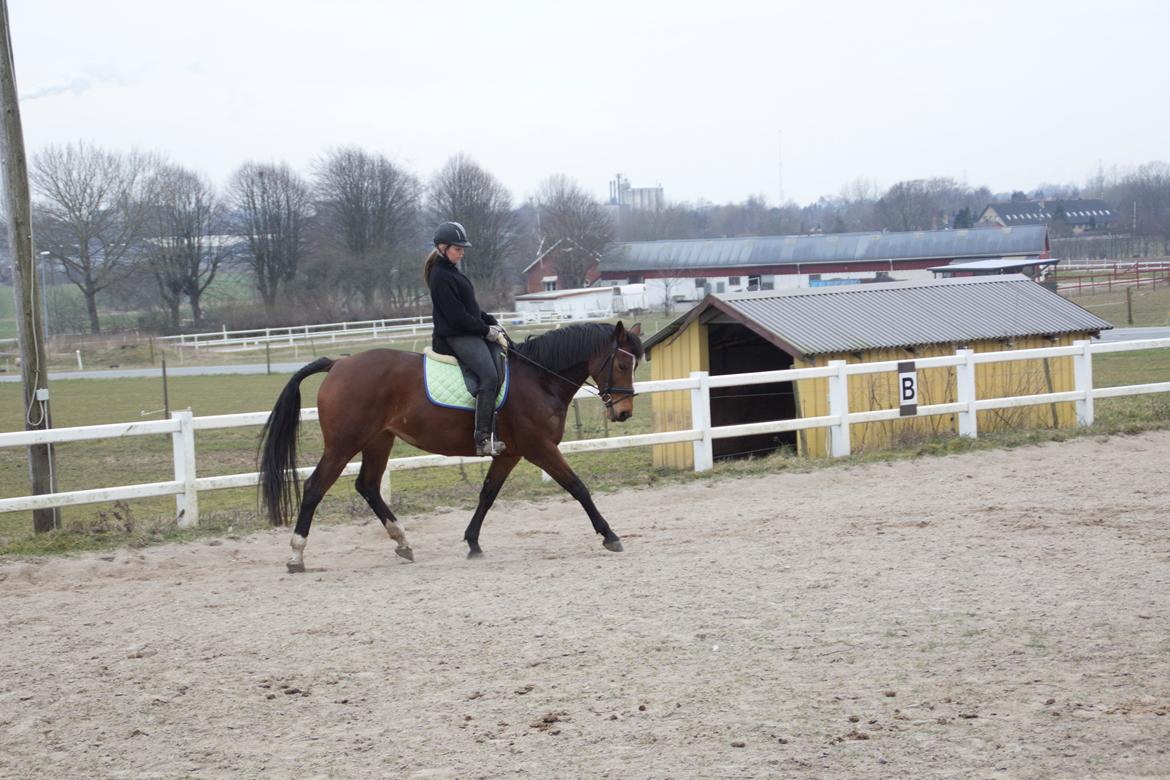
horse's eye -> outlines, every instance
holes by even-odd
[[[629,370],[630,366],[627,364],[620,364],[619,362],[619,369],[623,371]]]

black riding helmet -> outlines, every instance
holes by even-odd
[[[468,238],[467,233],[463,226],[457,222],[444,222],[437,227],[434,234],[434,244],[437,248],[440,244],[445,244],[467,248],[473,246]]]

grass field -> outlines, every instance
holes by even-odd
[[[1135,289],[1133,293],[1133,327],[1170,326],[1170,288],[1160,287],[1156,289]],[[1128,327],[1128,310],[1125,289],[1079,296],[1064,296],[1117,327]]]
[[[62,531],[33,538],[31,512],[0,514],[0,554],[34,554],[129,543],[136,544],[210,533],[234,533],[264,525],[256,513],[254,488],[201,492],[201,528],[183,533],[173,528],[174,497],[62,509]],[[66,444],[56,447],[59,490],[72,490],[173,479],[169,436],[146,437]],[[55,427],[161,418],[162,393],[161,380],[72,380],[53,383]],[[287,376],[172,377],[169,388],[172,409],[190,407],[198,416],[270,409]],[[393,474],[391,507],[403,516],[425,513],[438,506],[474,507],[484,469],[476,465],[468,467],[413,470]],[[653,470],[649,447],[569,456],[574,467],[594,491],[696,478],[692,473]],[[196,437],[200,477],[254,471],[258,428],[200,432]],[[1120,433],[1170,426],[1170,394],[1099,400],[1093,432]],[[1096,356],[1094,366],[1098,387],[1170,380],[1170,349]],[[848,461],[900,458],[1071,437],[1085,432],[1040,430],[984,437],[973,441],[949,437],[908,450],[859,456]],[[624,425],[604,424],[600,403],[588,401],[580,403],[581,438],[648,432],[652,429],[649,398],[638,400],[634,419]],[[327,497],[318,516],[320,522],[341,522],[373,516],[346,478]],[[841,462],[812,463],[781,454],[766,458],[717,464],[715,475],[814,468]],[[29,491],[24,449],[0,449],[0,496],[22,495]],[[537,469],[525,463],[518,467],[504,489],[503,496],[543,496],[561,493],[558,485],[542,482]],[[0,431],[23,428],[20,385],[0,384]],[[303,428],[301,464],[312,465],[322,450],[318,427],[310,423]],[[302,385],[306,405],[311,405],[322,376],[308,378]],[[420,453],[401,442],[391,456],[402,457]],[[570,414],[565,439],[577,438],[574,416]]]

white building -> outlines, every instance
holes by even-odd
[[[581,319],[612,316],[614,314],[615,288],[607,287],[569,289],[530,293],[515,297],[515,310],[525,319]]]

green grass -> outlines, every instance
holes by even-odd
[[[254,488],[201,492],[201,528],[182,532],[173,527],[174,497],[62,509],[62,531],[34,537],[30,512],[0,514],[0,554],[40,554],[236,533],[267,526],[256,513]],[[897,451],[877,452],[839,460],[809,461],[782,454],[749,460],[718,463],[713,477],[798,470],[1025,445],[1089,434],[1115,434],[1170,427],[1170,393],[1097,401],[1097,424],[1086,431],[1034,430],[981,436],[977,441],[950,436],[922,441]],[[167,435],[57,445],[56,450],[59,490],[72,490],[172,479],[171,446]],[[73,380],[52,383],[54,426],[58,427],[161,418],[162,388],[160,379],[138,380]],[[288,376],[172,377],[169,384],[171,408],[191,408],[197,416],[269,409]],[[393,473],[391,507],[402,516],[425,514],[439,507],[474,508],[484,470],[479,464],[464,468],[425,469]],[[691,473],[652,469],[650,447],[568,456],[571,463],[592,490],[605,491],[622,487],[712,478]],[[244,428],[197,433],[198,468],[200,477],[254,471],[258,428]],[[1097,387],[1170,380],[1170,350],[1148,350],[1139,352],[1102,354],[1093,358]],[[651,431],[650,398],[638,399],[635,417],[624,425],[604,424],[601,406],[595,401],[581,402],[582,438],[625,435]],[[373,517],[347,477],[329,493],[319,513],[319,522],[342,522]],[[25,450],[8,448],[0,450],[0,496],[24,495],[29,491]],[[563,494],[556,484],[542,482],[537,468],[525,463],[518,467],[505,487],[503,497],[537,497]],[[4,384],[0,386],[0,430],[18,430],[24,426],[20,384]],[[301,464],[312,465],[322,450],[318,426],[310,423],[303,428]],[[311,405],[322,377],[311,377],[301,385],[306,405]],[[412,447],[399,443],[392,457],[420,454]],[[571,411],[565,439],[578,438]]]
[[[15,309],[15,301],[13,287],[6,285],[0,285],[0,339],[18,338],[18,330]],[[0,347],[0,352],[5,351],[5,347]]]
[[[1133,327],[1149,327],[1170,325],[1170,287],[1160,287],[1156,289],[1146,288],[1134,289],[1132,296]],[[1072,296],[1065,294],[1066,298],[1108,321],[1116,327],[1130,327],[1128,320],[1129,315],[1125,290],[1116,290],[1109,292]]]

